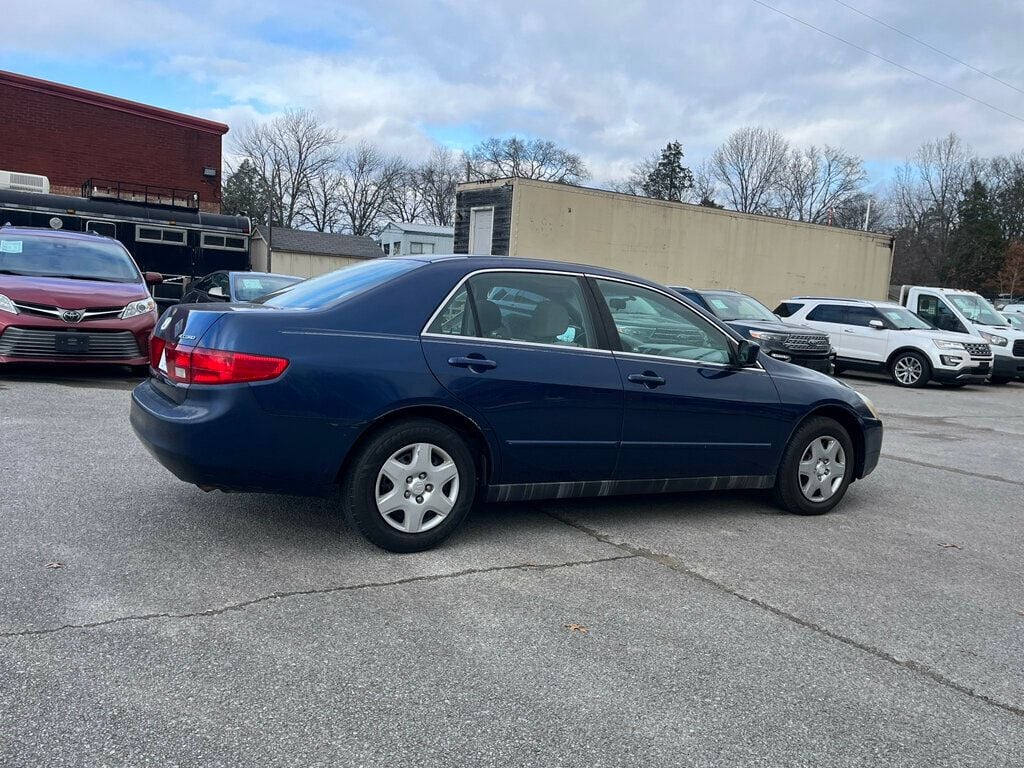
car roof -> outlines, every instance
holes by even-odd
[[[873,306],[879,303],[866,300],[835,297],[809,296],[797,296],[786,300],[782,303],[799,301],[810,302],[824,302],[846,304],[854,306]]]
[[[387,259],[434,263],[460,261],[464,262],[467,272],[484,269],[527,269],[557,271],[565,271],[602,277],[617,278],[661,288],[666,287],[654,281],[629,273],[588,264],[514,256],[486,256],[455,254],[435,254],[431,255],[406,255],[381,257]]]
[[[88,241],[92,242],[98,239],[109,241],[114,239],[91,232],[83,232],[43,228],[15,226],[0,226],[0,234],[6,236],[29,237],[46,237]]]

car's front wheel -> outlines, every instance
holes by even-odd
[[[476,469],[472,455],[463,437],[456,431],[441,423],[424,419],[416,419],[388,425],[373,435],[358,448],[343,481],[344,512],[348,522],[374,544],[388,551],[403,553],[426,550],[438,544],[451,535],[464,519],[472,505],[476,489]]]
[[[903,387],[923,387],[929,382],[931,372],[929,363],[923,355],[915,352],[902,352],[892,361],[891,372],[894,383]]]
[[[831,418],[816,417],[803,424],[793,436],[783,455],[776,478],[775,499],[781,507],[793,513],[803,515],[816,515],[828,512],[840,502],[853,478],[855,456],[851,438],[843,426]]]

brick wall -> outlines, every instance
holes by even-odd
[[[0,72],[0,169],[48,176],[54,193],[80,194],[81,184],[91,177],[197,191],[202,210],[220,210],[221,142],[226,126],[71,88]],[[211,182],[203,178],[203,167],[214,167],[218,174]]]

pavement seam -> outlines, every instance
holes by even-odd
[[[30,630],[6,631],[0,632],[0,639],[17,638],[52,634],[69,630],[91,629],[124,623],[146,621],[157,619],[186,619],[216,616],[233,611],[241,611],[258,604],[275,600],[314,595],[321,595],[378,588],[384,588],[422,582],[440,581],[475,575],[515,570],[534,571],[547,571],[571,567],[635,559],[638,555],[624,554],[609,557],[559,563],[543,564],[524,563],[486,568],[473,568],[451,573],[416,576],[385,582],[372,582],[312,589],[277,592],[243,601],[200,611],[181,613],[164,612],[123,616],[97,621]]]
[[[1020,487],[1024,487],[1024,482],[1016,481],[998,476],[985,474],[911,459],[904,457],[887,454],[881,454],[882,458],[888,460],[906,463],[926,468],[944,471],[964,476],[982,479],[1004,483]]]
[[[892,664],[926,677],[934,682],[987,705],[1000,709],[1015,716],[1024,718],[1024,708],[997,700],[953,680],[923,664],[909,659],[901,659],[883,650],[840,634],[814,622],[800,617],[713,579],[686,565],[678,558],[618,541],[587,526],[546,510],[541,509],[545,514],[606,544],[617,547],[635,557],[647,560],[694,579],[790,622]]]

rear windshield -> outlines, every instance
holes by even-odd
[[[0,238],[0,274],[41,277],[57,277],[109,282],[137,283],[141,281],[141,274],[127,251],[116,241],[97,238],[93,240],[63,237],[4,234]]]
[[[293,309],[318,309],[337,303],[382,284],[400,275],[422,266],[422,262],[384,257],[355,265],[302,282],[256,300],[256,302],[270,306]]]

